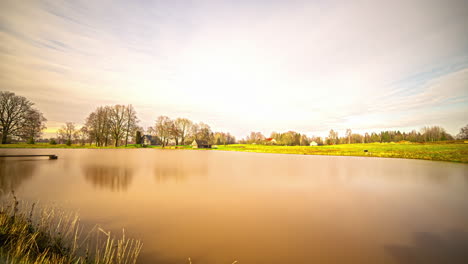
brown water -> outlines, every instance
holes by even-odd
[[[4,150],[0,154],[58,154],[59,160],[43,158],[18,158],[0,159],[0,188],[7,190],[14,189],[21,199],[46,203],[52,202],[79,212],[83,221],[98,224],[109,230],[120,230],[123,226],[131,236],[142,239],[144,246],[139,263],[188,263],[186,258],[191,257],[193,264],[231,264],[235,259],[240,263],[270,264],[307,263],[401,263],[405,264],[456,263],[467,263],[468,255],[468,165],[454,163],[396,159],[287,155],[211,151],[169,150],[140,149],[136,150]]]

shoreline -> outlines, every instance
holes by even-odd
[[[0,144],[0,151],[3,149],[13,149],[17,150],[22,149],[143,149],[188,150],[201,150],[230,151],[257,153],[284,154],[327,156],[343,156],[366,157],[413,159],[462,163],[468,163],[468,144],[462,141],[458,142],[451,141],[452,142],[419,143],[371,143],[349,144],[334,145],[314,146],[290,146],[268,145],[243,144],[223,145],[218,145],[212,149],[192,149],[189,145],[175,147],[171,146],[164,148],[160,146],[154,146],[142,147],[133,145],[116,147],[112,146],[102,147],[98,147],[91,145],[74,145],[70,146],[62,145],[50,145],[47,143],[37,143],[34,145],[24,144],[12,144],[4,145]]]

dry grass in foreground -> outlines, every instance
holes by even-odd
[[[88,231],[81,227],[77,214],[63,211],[56,208],[35,208],[35,204],[19,203],[13,192],[11,202],[0,205],[0,263],[19,264],[86,264],[90,263],[97,264],[135,264],[142,247],[141,241],[127,238],[124,231],[119,239],[99,227],[95,227]]]

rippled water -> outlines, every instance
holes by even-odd
[[[454,163],[413,160],[346,157],[312,156],[206,151],[141,149],[135,150],[52,149],[4,150],[0,154],[58,154],[59,160],[43,158],[0,158],[0,188],[7,192],[13,188],[20,199],[53,203],[79,212],[84,223],[97,223],[107,229],[116,231],[124,227],[129,235],[143,240],[144,246],[139,263],[188,263],[186,258],[191,257],[193,264],[231,264],[235,259],[240,263],[270,264],[305,263],[467,263],[468,255],[468,165]]]

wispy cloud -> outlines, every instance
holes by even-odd
[[[293,129],[312,134],[323,134],[331,128],[342,130],[351,127],[357,131],[391,128],[418,128],[423,125],[443,125],[453,134],[467,122],[468,98],[468,5],[466,1],[294,1],[99,1],[83,0],[69,1],[27,0],[21,1],[5,0],[0,2],[0,89],[13,91],[34,100],[53,125],[70,120],[81,124],[90,111],[101,104],[132,103],[139,112],[144,126],[149,126],[158,115],[184,116],[211,124],[214,129],[226,129],[241,137],[253,129],[265,132]]]

